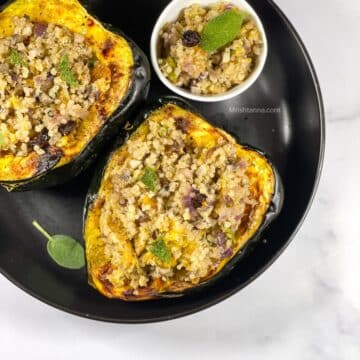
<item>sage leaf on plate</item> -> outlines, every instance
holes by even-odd
[[[66,235],[50,235],[37,221],[33,221],[33,225],[44,237],[48,239],[47,248],[48,253],[55,263],[64,268],[74,270],[83,268],[85,265],[85,255],[83,246],[78,242],[74,239]]]
[[[200,46],[207,52],[213,52],[222,47],[233,41],[239,33],[243,22],[246,16],[245,13],[232,10],[227,10],[222,13],[209,21],[205,26],[202,33],[202,38]]]

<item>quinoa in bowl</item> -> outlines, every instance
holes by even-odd
[[[201,97],[222,95],[235,90],[237,87],[248,86],[251,79],[259,75],[264,64],[266,53],[266,38],[262,28],[247,8],[243,9],[228,2],[219,2],[206,5],[200,4],[190,4],[181,11],[176,20],[166,22],[161,28],[157,36],[155,67],[159,70],[160,76],[165,78],[175,92],[175,88],[183,90],[180,95],[193,94],[190,98]],[[234,31],[233,17],[241,18],[233,38],[227,37],[229,28]],[[209,36],[215,38],[215,46],[207,46],[205,42]],[[223,36],[224,44],[217,43],[221,46],[216,47],[216,41]]]

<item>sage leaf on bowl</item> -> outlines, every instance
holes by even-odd
[[[243,22],[246,16],[246,13],[240,12],[233,10],[227,10],[212,19],[206,24],[202,33],[202,38],[200,46],[207,52],[213,52],[222,47],[233,41],[237,36],[241,28]]]
[[[83,246],[78,242],[74,239],[66,235],[50,235],[37,221],[33,221],[32,224],[44,237],[48,239],[47,248],[48,253],[55,263],[64,268],[73,270],[82,269],[85,265],[85,255]]]

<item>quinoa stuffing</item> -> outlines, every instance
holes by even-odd
[[[245,81],[253,71],[256,66],[263,47],[263,40],[258,28],[252,19],[233,4],[226,2],[219,2],[208,7],[204,7],[198,4],[194,4],[184,9],[177,20],[164,26],[159,35],[159,57],[158,62],[161,70],[168,80],[177,86],[188,90],[192,93],[199,95],[214,95],[224,93]]]
[[[218,132],[213,146],[195,144],[191,135],[191,120],[171,114],[172,104],[165,109],[159,110],[150,115],[146,122],[132,135],[125,145],[114,153],[107,167],[100,191],[94,206],[99,214],[99,235],[104,241],[104,255],[109,262],[102,271],[101,281],[118,289],[125,288],[132,289],[131,294],[138,295],[138,289],[149,287],[156,281],[177,283],[197,284],[203,279],[216,272],[221,262],[232,258],[239,247],[236,234],[247,226],[259,204],[259,199],[252,191],[247,171],[248,163],[237,155],[236,144]],[[90,226],[88,232],[94,233]]]
[[[40,155],[44,154],[49,146],[56,146],[63,137],[75,132],[79,123],[87,117],[89,109],[96,101],[98,95],[97,82],[92,82],[91,71],[96,59],[92,50],[88,45],[84,36],[59,25],[33,22],[26,16],[13,18],[14,30],[12,36],[0,39],[0,153],[5,154],[11,154],[16,156],[23,157],[34,151]]]

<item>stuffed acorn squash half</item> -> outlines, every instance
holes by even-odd
[[[7,4],[0,12],[0,184],[9,190],[26,190],[52,186],[66,181],[80,173],[93,159],[104,143],[117,132],[132,109],[146,98],[149,82],[150,71],[148,62],[142,51],[129,39],[116,29],[107,29],[96,19],[76,0],[15,0]]]
[[[131,301],[178,296],[212,283],[228,272],[244,253],[248,245],[259,237],[260,232],[279,214],[282,203],[282,186],[277,171],[261,152],[239,144],[230,135],[214,127],[186,103],[176,98],[163,98],[158,103],[135,120],[131,131],[124,131],[116,148],[101,166],[90,189],[85,207],[84,232],[89,283],[105,296]]]

